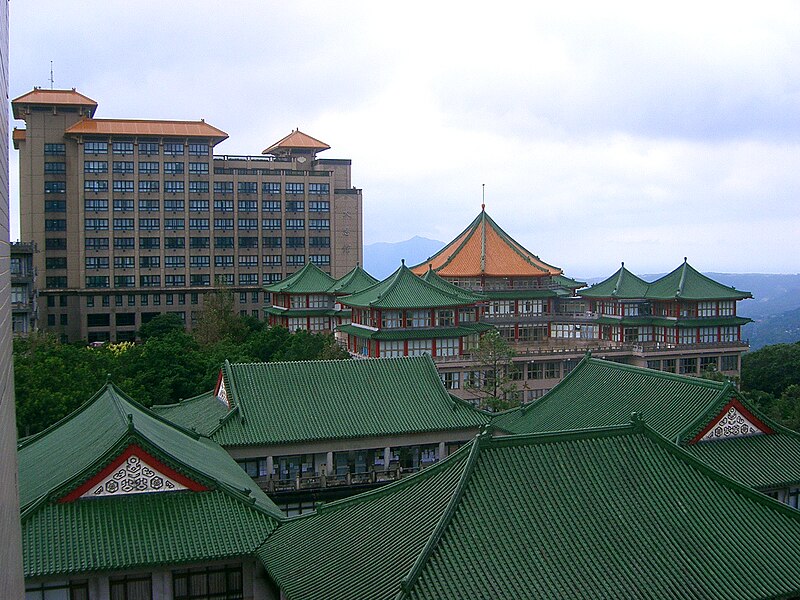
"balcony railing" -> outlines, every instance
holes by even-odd
[[[360,473],[348,473],[340,475],[333,474],[329,475],[325,474],[298,475],[294,478],[282,478],[278,475],[257,477],[253,479],[267,494],[278,494],[284,492],[311,491],[341,487],[371,485],[392,482],[418,471],[418,468],[409,468],[395,467],[388,470],[370,470]]]

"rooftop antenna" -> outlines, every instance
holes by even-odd
[[[482,184],[482,211],[486,210],[485,209],[485,184],[486,183]]]
[[[50,64],[50,90],[54,89],[54,79],[53,66],[53,62],[51,59]]]

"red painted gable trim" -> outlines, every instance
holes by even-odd
[[[741,404],[736,398],[732,398],[730,402],[726,404],[718,415],[689,442],[690,445],[698,442],[722,419],[731,407],[736,408],[741,413],[754,425],[765,434],[771,434],[775,432],[760,420]]]
[[[136,456],[146,464],[193,491],[197,492],[208,491],[208,488],[177,472],[135,444],[131,444],[113,461],[93,477],[58,500],[62,503],[70,502],[79,498],[85,493],[122,465],[130,456]]]
[[[220,386],[222,382],[223,378],[223,372],[221,368],[218,375],[218,379],[215,387],[214,392],[215,397],[217,397],[219,393]]]

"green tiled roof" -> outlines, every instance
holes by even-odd
[[[228,414],[228,407],[218,400],[213,390],[190,399],[182,400],[178,403],[166,405],[155,405],[151,407],[152,411],[168,421],[207,436],[219,425],[219,421]]]
[[[579,281],[565,276],[563,275],[558,275],[552,276],[552,280],[559,285],[565,287],[569,289],[578,289],[586,286],[586,282]]]
[[[722,299],[738,300],[753,297],[750,292],[736,290],[734,287],[725,286],[713,280],[694,269],[684,260],[683,264],[673,271],[650,284],[648,288],[646,298],[658,300],[670,300],[674,299],[689,300]]]
[[[268,314],[278,316],[293,317],[316,316],[350,316],[351,310],[338,310],[331,308],[293,308],[285,309],[280,307],[272,306],[263,310]]]
[[[299,294],[316,293],[320,294],[325,293],[336,281],[335,279],[323,271],[312,262],[309,262],[301,269],[278,283],[263,287],[267,291],[273,293]]]
[[[730,390],[724,383],[635,367],[598,359],[586,357],[560,382],[549,392],[537,401],[499,415],[492,421],[495,427],[513,433],[535,433],[617,425],[627,422],[632,412],[639,412],[650,426],[669,439],[674,439],[692,422],[707,411],[712,403],[730,400]]]
[[[644,299],[646,294],[649,284],[626,269],[623,262],[619,270],[607,279],[590,287],[591,288],[580,291],[580,296],[591,298]]]
[[[131,400],[111,384],[107,385],[77,410],[46,430],[21,442],[18,449],[19,476],[26,576],[126,568],[132,565],[161,564],[170,552],[174,552],[174,562],[204,560],[205,549],[215,548],[227,555],[252,553],[256,540],[243,534],[240,544],[236,537],[209,539],[218,530],[240,531],[242,514],[250,513],[246,520],[256,532],[269,533],[282,517],[280,511],[221,447],[209,439],[175,425]],[[131,445],[141,448],[171,469],[207,488],[205,492],[179,491],[95,498],[59,503],[59,499],[94,477]],[[174,539],[164,537],[159,545],[137,546],[141,536],[154,536],[172,531],[172,522],[181,522],[182,535]],[[185,506],[188,515],[169,515],[161,508]],[[119,513],[124,505],[150,508]]]
[[[397,340],[453,338],[471,335],[494,329],[492,325],[485,323],[471,323],[458,327],[391,329],[384,329],[376,331],[350,324],[341,325],[337,327],[337,331],[365,339],[382,340],[392,341]]]
[[[318,513],[287,521],[268,540],[258,554],[288,600],[330,599],[539,598],[731,598],[750,599],[792,597],[800,592],[800,513],[726,478],[638,422],[628,426],[563,433],[493,438],[483,435],[439,465],[391,486],[325,506]]]
[[[349,272],[334,282],[334,283],[327,291],[332,294],[341,295],[346,295],[356,293],[379,282],[378,280],[365,271],[359,264]]]
[[[341,304],[357,307],[368,307],[388,309],[405,309],[459,306],[473,304],[477,301],[477,297],[472,293],[453,286],[458,291],[447,291],[415,275],[403,264],[394,273],[384,280],[357,293],[340,298]]]
[[[477,293],[467,289],[462,288],[440,277],[436,272],[429,268],[420,278],[433,285],[439,289],[450,294],[463,297],[466,303],[473,303],[483,299],[483,294]]]
[[[444,461],[431,466],[414,476],[350,499],[322,505],[315,514],[290,520],[270,537],[259,551],[259,556],[288,600],[324,598],[328,600],[361,599],[380,600],[397,598],[401,580],[411,569],[440,520],[457,488],[468,460],[468,452],[462,449]]]
[[[449,395],[441,382],[431,358],[426,355],[421,357],[244,364],[225,364],[223,370],[228,397],[234,408],[211,437],[224,446],[242,446],[393,435],[427,431],[475,429],[489,421],[488,415]]]

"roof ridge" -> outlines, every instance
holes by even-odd
[[[487,213],[486,217],[493,228],[515,253],[532,266],[546,274],[551,275],[563,274],[563,270],[540,259],[534,254],[522,246],[512,237],[501,228]],[[545,266],[559,272],[554,274],[540,265],[535,264],[526,254],[533,256]]]
[[[468,233],[457,247],[450,254],[445,261],[436,269],[434,271],[440,270],[451,263],[453,259],[461,250],[473,236],[478,225],[485,211],[482,211],[465,229],[453,239],[456,240]],[[439,251],[428,258],[425,262],[431,261],[448,249],[452,243],[451,244],[447,244]]]

